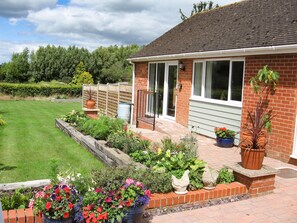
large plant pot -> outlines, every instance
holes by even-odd
[[[87,100],[86,103],[86,108],[90,109],[94,109],[95,107],[96,102],[93,100]]]
[[[229,148],[233,147],[234,143],[234,138],[222,138],[218,137],[216,138],[217,146],[225,148]]]
[[[258,170],[262,168],[264,158],[265,154],[265,149],[257,149],[241,148],[241,157],[242,165],[245,169]]]
[[[144,210],[146,206],[147,205],[142,205],[144,206],[137,207],[133,207],[129,208],[122,222],[125,223],[137,223],[141,222],[142,216],[144,212]]]
[[[75,221],[71,218],[66,218],[68,219],[63,218],[59,219],[50,219],[45,215],[43,213],[43,223],[71,223]]]

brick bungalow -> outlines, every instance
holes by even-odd
[[[277,115],[272,121],[273,129],[269,137],[268,156],[290,163],[297,163],[297,129],[296,125],[297,105],[297,0],[246,0],[205,12],[196,14],[173,28],[152,42],[130,58],[133,64],[134,104],[134,112],[133,119],[135,124],[138,90],[150,90],[159,92],[157,110],[161,118],[171,120],[186,126],[195,132],[211,137],[215,137],[213,128],[223,126],[238,131],[247,117],[247,111],[255,106],[255,97],[249,85],[249,79],[253,76],[265,65],[280,73],[280,81],[277,92],[272,96],[271,105]]]

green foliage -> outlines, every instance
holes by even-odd
[[[192,190],[198,189],[203,187],[202,179],[202,175],[204,170],[205,162],[201,160],[197,159],[196,155],[197,145],[195,147],[196,141],[190,137],[187,137],[179,143],[174,143],[171,139],[167,138],[162,141],[162,148],[159,148],[157,153],[148,149],[149,150],[143,151],[136,151],[130,154],[133,159],[134,160],[143,164],[147,166],[157,173],[169,173],[179,178],[181,177],[185,170],[190,170],[189,179],[190,177],[190,184],[189,188]]]
[[[158,173],[151,170],[136,170],[132,167],[127,167],[125,168],[108,168],[93,172],[92,178],[94,181],[94,187],[111,189],[110,186],[117,187],[123,184],[127,178],[131,178],[136,181],[140,181],[150,189],[152,193],[167,193],[172,190],[171,179],[171,173]]]
[[[90,119],[85,122],[82,127],[82,132],[93,137],[98,140],[106,140],[109,135],[113,132],[116,132],[122,130],[124,125],[124,121],[121,119],[116,118],[116,119],[108,117],[109,116],[101,116],[98,120]]]
[[[221,170],[220,168],[219,175],[217,181],[217,183],[222,184],[228,184],[235,181],[235,177],[234,176],[233,171],[231,171],[227,168],[222,168]]]
[[[139,136],[134,136],[132,131],[126,131],[122,130],[120,131],[114,132],[109,135],[107,139],[108,143],[108,146],[116,148],[121,150],[128,154],[132,153],[139,150],[145,150],[149,147],[150,143],[149,141],[145,140],[141,140]]]
[[[137,45],[121,46],[100,47],[91,53],[86,49],[73,46],[66,48],[59,46],[58,47],[49,45],[45,47],[40,47],[35,51],[29,52],[27,48],[21,53],[17,54],[13,54],[11,62],[3,63],[0,68],[0,81],[11,82],[35,82],[56,80],[68,83],[72,81],[74,76],[76,76],[74,81],[76,85],[77,79],[83,79],[83,83],[85,81],[90,82],[90,76],[86,74],[79,78],[78,77],[84,72],[89,72],[93,77],[95,82],[108,83],[106,82],[113,83],[119,81],[130,81],[131,79],[132,67],[127,60],[128,57],[135,53],[140,49]],[[79,67],[79,71],[75,69]]]
[[[190,17],[196,14],[204,11],[208,11],[213,9],[213,8],[217,8],[220,6],[217,4],[216,3],[215,7],[214,6],[214,3],[211,1],[208,2],[204,1],[200,1],[200,3],[194,3],[193,5],[193,9],[192,9]],[[189,18],[185,15],[184,14],[180,8],[179,10],[181,17],[181,18],[183,21],[187,19]]]
[[[3,119],[1,115],[0,116],[0,126],[2,126],[6,125],[6,123],[4,119]]]
[[[81,87],[77,86],[59,85],[49,85],[27,84],[20,84],[4,83],[0,83],[0,93],[13,96],[19,96],[24,97],[33,96],[31,97],[38,96],[45,96],[47,97],[53,95],[59,95],[63,94],[66,95],[73,97],[77,97],[81,95],[81,91],[82,91]]]
[[[2,205],[2,209],[4,210],[23,209],[27,208],[29,203],[30,198],[32,198],[34,193],[29,190],[26,191],[22,189],[18,189],[13,192],[1,192],[0,195],[1,195],[0,197]]]
[[[224,127],[215,127],[214,131],[217,137],[222,138],[234,138],[236,134],[235,131],[228,129]]]
[[[29,52],[28,48],[25,48],[22,53],[14,53],[12,56],[11,62],[5,63],[0,71],[1,73],[2,79],[7,82],[26,82],[29,80],[29,76],[28,72],[29,68]]]
[[[88,72],[87,72],[85,67],[82,61],[77,65],[74,76],[71,83],[73,85],[79,85],[81,86],[83,84],[93,84],[94,82],[92,75]]]
[[[70,124],[70,125],[75,127],[79,130],[81,129],[85,122],[89,119],[86,114],[82,111],[73,110],[60,118],[62,119],[62,120]]]
[[[263,68],[258,71],[257,75],[251,78],[250,80],[250,84],[253,88],[255,90],[253,91],[257,93],[260,91],[273,90],[273,91],[275,90],[279,80],[279,73],[272,70],[268,69],[268,65],[265,65]]]

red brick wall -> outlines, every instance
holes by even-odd
[[[286,55],[278,55],[252,56],[246,57],[245,68],[245,80],[243,101],[242,120],[243,124],[246,120],[248,110],[253,110],[255,106],[257,99],[256,95],[253,92],[249,84],[249,79],[257,73],[264,65],[268,65],[269,68],[280,73],[280,81],[275,94],[271,96],[270,106],[273,110],[276,116],[272,121],[272,132],[269,136],[269,141],[267,149],[268,156],[287,162],[291,162],[290,157],[293,148],[294,140],[294,134],[297,104],[297,54],[288,54]]]
[[[176,122],[183,125],[187,127],[188,126],[189,108],[189,99],[191,96],[192,82],[192,78],[193,60],[182,60],[185,66],[185,70],[183,71],[179,70],[178,73],[178,83],[182,84],[182,88],[179,92],[178,90],[176,117]]]
[[[136,117],[137,99],[137,91],[140,90],[145,90],[147,89],[148,79],[148,63],[146,62],[142,63],[135,63],[135,75],[134,94],[134,104],[133,121],[134,125],[135,123]]]

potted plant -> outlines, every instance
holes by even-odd
[[[123,219],[123,223],[136,223],[141,222],[141,219],[145,208],[149,203],[151,195],[150,190],[147,189],[141,182],[137,182],[132,179],[128,178],[125,183],[125,184],[122,188],[122,195],[125,201],[127,207],[131,207],[126,211],[125,212],[125,216]]]
[[[255,94],[259,97],[254,111],[248,111],[247,122],[243,127],[243,131],[241,135],[241,141],[239,145],[241,149],[241,154],[242,166],[247,169],[257,170],[262,168],[263,161],[264,159],[266,146],[268,142],[267,134],[271,132],[271,121],[274,117],[273,110],[269,108],[269,96],[275,92],[279,77],[278,73],[268,69],[267,65],[260,69],[256,76],[251,78],[250,83],[253,89]]]
[[[34,214],[37,215],[42,216],[45,223],[58,223],[62,222],[65,223],[69,223],[73,222],[74,217],[75,213],[75,206],[79,200],[79,195],[75,188],[67,183],[63,182],[59,182],[58,184],[45,186],[43,190],[36,193],[35,198],[30,200],[29,207],[33,208]]]
[[[214,131],[216,135],[217,146],[222,147],[229,148],[233,146],[234,144],[234,138],[236,134],[235,131],[228,129],[225,127],[216,127],[214,130]]]
[[[95,108],[95,104],[96,104],[95,100],[92,99],[92,86],[88,86],[87,91],[87,97],[88,99],[86,101],[86,105],[87,109],[93,109]]]

